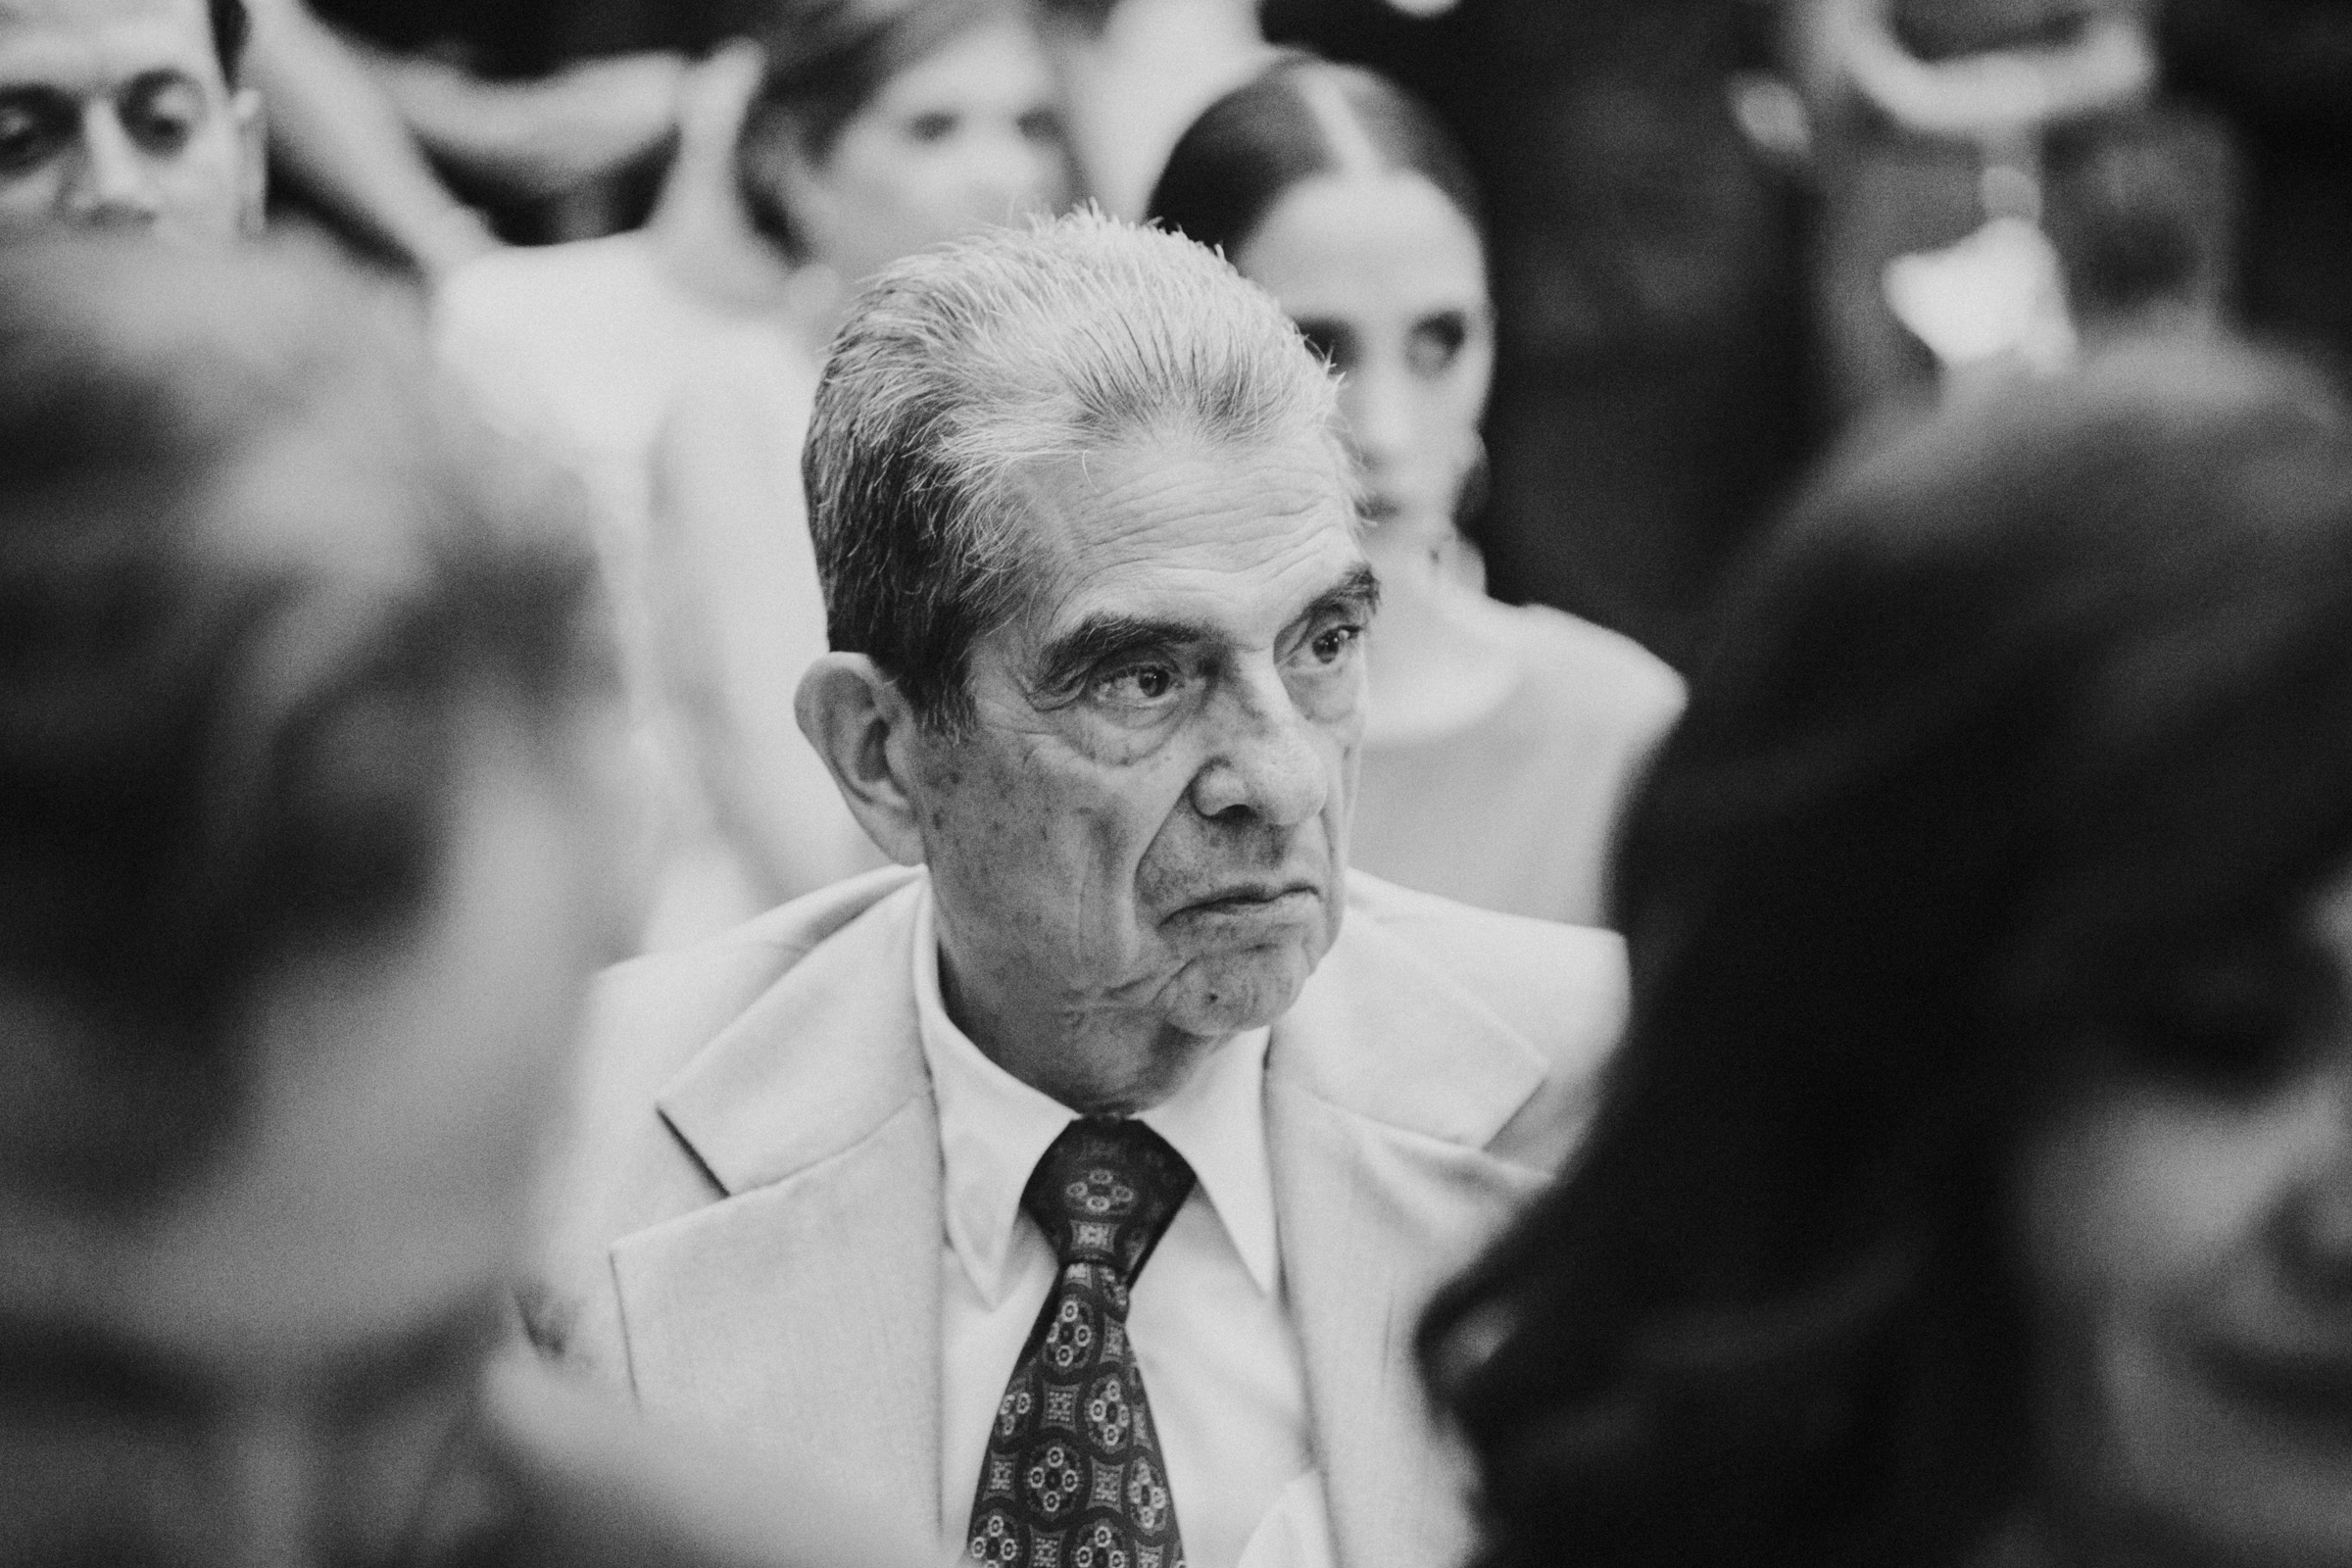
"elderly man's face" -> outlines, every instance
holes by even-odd
[[[258,108],[251,94],[233,94],[222,74],[204,0],[0,0],[0,240],[63,224],[149,226],[168,238],[221,244],[259,223],[261,189]]]
[[[1172,1036],[1213,1040],[1279,1017],[1336,936],[1342,918],[1346,842],[1366,689],[1360,638],[1377,596],[1334,458],[1312,437],[1238,450],[1151,435],[1035,475],[1025,567],[1034,586],[1012,621],[975,643],[969,676],[977,727],[956,740],[926,739],[917,801],[953,987],[969,1009],[1009,996],[1015,1018],[1050,1017],[1073,1041],[1112,1018],[1154,1024]]]

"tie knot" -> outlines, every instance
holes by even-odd
[[[1182,1156],[1148,1125],[1132,1119],[1083,1118],[1068,1125],[1041,1158],[1023,1194],[1023,1206],[1045,1233],[1063,1268],[1078,1263],[1108,1265],[1131,1285],[1192,1189],[1196,1176]]]

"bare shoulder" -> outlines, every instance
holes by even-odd
[[[562,317],[561,305],[598,295],[650,266],[650,253],[641,238],[616,235],[560,245],[511,247],[477,256],[453,271],[441,284],[434,302],[436,318],[442,324],[464,326],[479,321],[520,318],[535,321]]]
[[[1553,701],[1569,704],[1592,718],[1612,720],[1630,731],[1649,735],[1674,721],[1686,702],[1686,683],[1673,667],[1633,638],[1548,606],[1508,606],[1482,600],[1478,612],[1509,643]]]

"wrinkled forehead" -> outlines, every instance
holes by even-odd
[[[1090,617],[1115,615],[1191,621],[1244,643],[1267,640],[1364,564],[1352,480],[1334,445],[1310,428],[1260,441],[1233,442],[1183,434],[1143,433],[1080,455],[1040,461],[1019,476],[1015,549],[1023,589],[1021,618],[1030,637],[1045,638]]]
[[[206,0],[0,0],[0,86],[51,79],[67,86],[96,76],[117,79],[166,68],[203,79],[218,79],[220,71]]]

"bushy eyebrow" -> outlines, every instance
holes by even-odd
[[[1211,631],[1195,623],[1163,618],[1107,613],[1091,616],[1048,643],[1037,658],[1034,691],[1047,696],[1070,691],[1098,669],[1149,653],[1178,653],[1215,640]],[[1359,564],[1316,597],[1298,618],[1298,623],[1309,623],[1336,614],[1370,615],[1377,608],[1381,594],[1377,577],[1369,564]]]
[[[1349,573],[1320,595],[1302,618],[1311,620],[1337,613],[1350,613],[1367,618],[1377,612],[1381,601],[1381,587],[1377,574],[1369,564],[1358,564]]]
[[[1069,691],[1102,666],[1144,653],[1185,649],[1208,641],[1208,634],[1200,626],[1176,620],[1116,614],[1091,615],[1074,628],[1048,643],[1037,659],[1035,688],[1045,695]]]

